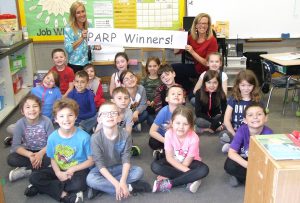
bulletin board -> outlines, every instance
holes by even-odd
[[[95,28],[120,28],[141,29],[164,30],[177,30],[182,27],[182,20],[185,13],[186,0],[82,0],[86,8],[88,21],[92,23]],[[17,0],[18,11],[20,19],[21,27],[26,27],[30,38],[32,38],[34,42],[49,42],[62,41],[64,40],[63,31],[65,26],[68,22],[69,14],[69,9],[71,5],[75,0]]]
[[[241,38],[245,39],[258,38],[281,38],[281,33],[289,33],[291,38],[300,38],[300,0],[226,0],[187,0],[187,16],[195,16],[201,12],[208,13],[211,17],[213,23],[217,21],[229,21],[229,38],[232,39]]]

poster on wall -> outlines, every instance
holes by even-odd
[[[185,1],[183,0],[100,0],[82,0],[81,2],[85,5],[87,14],[88,21],[92,23],[95,28],[120,28],[143,29],[168,30],[177,30],[182,27],[182,19],[184,15]],[[21,27],[26,27],[30,37],[36,42],[63,41],[63,34],[64,28],[68,22],[70,5],[77,0],[17,0],[19,16],[20,16]]]

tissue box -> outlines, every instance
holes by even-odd
[[[26,60],[25,55],[20,55],[14,56],[13,54],[10,58],[10,68],[11,72],[17,71],[22,69],[25,68],[26,64]]]
[[[22,31],[16,31],[14,32],[0,32],[0,47],[7,47],[12,45],[22,40]]]
[[[114,61],[114,60],[116,53],[120,52],[124,52],[125,49],[122,47],[116,47],[102,46],[102,49],[100,50],[93,50],[94,56],[94,61]]]

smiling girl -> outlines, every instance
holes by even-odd
[[[227,103],[226,100],[226,96],[222,88],[221,81],[219,77],[219,72],[212,70],[208,70],[203,78],[203,84],[201,88],[196,92],[195,99],[195,111],[197,119],[196,120],[197,132],[201,133],[205,131],[211,132],[218,131],[223,129],[223,120],[226,107]]]

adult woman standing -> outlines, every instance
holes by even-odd
[[[69,63],[68,64],[73,70],[75,74],[78,71],[83,69],[91,60],[91,56],[90,48],[87,43],[87,38],[88,28],[93,26],[87,21],[86,10],[84,4],[80,2],[76,1],[71,5],[70,9],[69,24],[65,27],[64,32],[64,43],[65,49],[68,54]],[[101,46],[95,46],[95,49],[101,49]]]
[[[211,23],[211,19],[209,15],[205,13],[199,13],[195,18],[191,27],[190,32],[185,50],[187,52],[193,57],[194,64],[180,64],[182,63],[172,64],[172,65],[176,74],[176,82],[181,85],[189,92],[194,86],[190,80],[190,78],[198,78],[202,72],[208,70],[206,57],[212,52],[218,51],[218,46],[217,41],[213,34]],[[175,55],[182,52],[184,50],[174,50]]]

